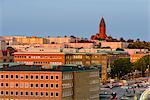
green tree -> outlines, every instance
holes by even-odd
[[[125,50],[121,48],[117,48],[116,51],[123,51]]]
[[[142,71],[142,76],[144,76],[144,73],[146,69],[147,69],[150,64],[150,55],[145,55],[147,56],[144,56],[138,60],[133,64],[134,66],[133,65],[134,70],[137,70]]]
[[[132,63],[131,63],[129,58],[121,58],[116,60],[115,60],[112,65],[111,70],[111,75],[114,79],[114,77],[118,77],[119,79],[123,76],[131,72],[132,70]]]

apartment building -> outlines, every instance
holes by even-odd
[[[108,60],[108,56],[106,54],[98,53],[66,53],[65,56],[65,63],[68,64],[73,64],[82,65],[89,66],[93,66],[98,65],[96,66],[100,67],[101,71],[100,69],[101,73],[100,71],[100,76],[102,80],[102,81],[106,81],[107,79],[107,70]]]
[[[102,41],[101,43],[101,47],[110,47],[112,49],[122,48],[123,49],[128,47],[128,43],[126,42],[110,42]]]
[[[0,66],[0,98],[2,99],[6,99],[17,100],[15,99],[22,100],[27,100],[25,99],[32,100],[60,100],[67,100],[90,99],[99,100],[99,84],[100,86],[99,77],[99,71],[96,69],[84,68],[84,71],[80,66],[80,68],[73,66],[59,66],[58,68],[54,69],[44,69],[40,66],[30,65],[16,65],[10,66],[7,64]]]
[[[45,67],[50,67],[51,65],[55,65],[72,64],[88,66],[93,66],[98,65],[98,67],[101,67],[100,78],[101,76],[102,81],[106,81],[107,79],[108,68],[109,68],[111,63],[115,60],[119,58],[125,57],[129,57],[129,56],[126,52],[122,51],[97,51],[97,53],[89,53],[83,52],[79,53],[79,52],[73,50],[73,52],[49,52],[43,51],[42,50],[43,49],[39,49],[40,51],[36,52],[15,52],[14,55],[14,62],[23,63],[27,64],[28,65],[33,65],[31,64],[37,65],[41,65]],[[33,51],[35,51],[37,50],[37,49],[35,50],[33,48]],[[67,51],[66,49],[65,51]]]
[[[50,42],[48,43],[53,44],[54,43],[55,44],[59,44],[66,43],[75,42],[75,38],[69,37],[48,37],[50,38],[45,38]]]
[[[146,55],[150,55],[150,53],[138,53],[130,55],[130,61],[133,63],[137,61],[141,58]]]
[[[0,41],[0,62],[13,62],[13,56],[12,52],[13,54],[12,49],[8,48],[8,46],[6,42],[7,41],[1,40]]]
[[[66,53],[65,56],[65,64],[75,64],[79,65],[92,66],[96,66],[100,68],[100,77],[102,81],[102,82],[106,82],[106,81],[108,78],[108,70],[111,68],[109,68],[111,64],[112,62],[113,64],[113,61],[118,59],[121,58],[129,58],[129,54],[127,52],[121,51],[99,51],[99,53],[84,53],[86,52],[78,53]]]
[[[14,62],[20,63],[24,63],[28,65],[34,65],[32,64],[37,65],[41,65],[47,67],[50,65],[61,65],[65,64],[65,62],[64,53],[60,53],[44,52],[15,52],[14,55]]]

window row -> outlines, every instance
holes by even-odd
[[[63,57],[57,56],[15,56],[15,58],[44,58],[57,59],[61,59]]]
[[[63,80],[68,80],[73,79],[73,75],[71,74],[63,74],[63,78],[62,76]]]
[[[29,79],[33,80],[34,79],[39,80],[37,79],[45,80],[43,79],[48,80],[50,80],[48,79],[53,80],[55,78],[57,81],[59,78],[59,76],[57,75],[53,76],[55,75],[49,75],[51,76],[47,75],[21,75],[23,74],[17,75],[12,75],[14,74],[10,75],[12,74],[8,75],[5,75],[1,74],[0,77],[0,79],[5,79],[3,78],[8,79],[15,79],[13,78],[17,79],[21,78],[19,79],[24,79],[28,80]]]
[[[31,84],[27,83],[19,83],[21,84],[17,83],[0,83],[0,88],[3,87],[9,88],[8,87],[12,88],[16,87],[14,88],[35,88],[33,87],[37,88],[41,87],[39,88],[59,88],[59,84],[57,82],[56,84],[52,83],[48,84],[49,83],[42,84],[41,82],[40,84],[36,83],[37,84],[29,83]]]
[[[4,96],[43,96],[50,97],[48,96],[53,97],[58,97],[59,95],[59,93],[57,92],[35,92],[29,91],[31,92],[25,91],[19,91],[21,92],[15,91],[0,91],[0,95],[2,96],[6,95]]]
[[[17,61],[17,63],[25,63],[30,65],[37,64],[49,64],[58,65],[62,65],[62,62],[39,62],[27,61]]]

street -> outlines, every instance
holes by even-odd
[[[131,100],[137,97],[137,99],[139,99],[141,95],[146,89],[150,88],[149,85],[150,87],[149,81],[146,81],[142,79],[137,80],[139,81],[132,80],[134,81],[129,81],[133,84],[129,84],[124,86],[113,86],[112,88],[108,88],[107,86],[107,89],[103,88],[102,88],[100,96],[100,100],[110,100],[112,98],[111,93],[114,92],[116,93],[117,100]],[[104,96],[103,94],[104,92]]]

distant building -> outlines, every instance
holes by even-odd
[[[92,35],[91,38],[93,40],[100,39],[105,40],[107,38],[106,31],[106,27],[105,22],[103,16],[102,18],[99,25],[99,33],[95,34],[97,35]]]
[[[128,53],[127,53],[123,51],[105,51],[95,49],[95,50],[88,52],[89,50],[93,50],[91,49],[86,49],[88,50],[81,49],[85,52],[80,52],[80,48],[79,50],[77,49],[70,49],[67,51],[68,49],[62,49],[62,52],[53,52],[43,51],[40,49],[41,51],[36,51],[36,53],[33,49],[34,52],[27,51],[25,52],[15,52],[14,55],[14,62],[20,63],[24,63],[28,65],[42,65],[44,67],[51,67],[51,65],[56,65],[73,64],[79,65],[90,66],[101,65],[101,68],[100,77],[104,83],[106,81],[108,77],[107,76],[108,73],[107,70],[111,63],[115,60],[119,58],[127,58],[129,57]],[[53,50],[55,51],[55,49]]]
[[[124,49],[128,47],[128,43],[126,42],[111,42],[101,41],[101,47],[110,47],[111,49],[115,49],[119,48]]]
[[[44,69],[39,66],[31,65],[33,66],[21,65],[14,65],[10,67],[10,66],[6,64],[7,65],[2,65],[0,68],[0,98],[3,99],[20,99],[24,100],[29,99],[29,100],[34,99],[34,100],[38,99],[43,100],[78,100],[80,99],[85,100],[90,99],[99,100],[100,83],[99,78],[99,72],[97,69],[73,66],[59,66],[58,68],[54,69]]]
[[[48,43],[47,39],[34,36],[30,37],[15,37],[15,41],[19,44],[47,44]]]
[[[139,52],[146,53],[148,52],[148,49],[129,49],[125,48],[127,49],[123,49],[131,55],[134,54],[136,54]]]
[[[66,44],[67,48],[93,48],[94,46],[94,44],[92,43],[68,43]]]
[[[0,41],[0,62],[13,62],[13,55],[11,51],[7,49],[8,47],[7,43],[5,42],[7,41],[1,40]]]
[[[51,44],[59,44],[66,43],[75,42],[76,39],[71,37],[48,37],[50,38],[46,38],[49,42]]]
[[[146,55],[150,55],[150,53],[138,53],[130,55],[130,61],[133,63],[137,61],[141,58]]]
[[[65,64],[65,58],[64,53],[60,53],[44,52],[15,52],[14,55],[14,62],[20,63],[24,63],[28,65],[34,65],[32,64],[37,65],[41,65],[46,67],[50,67],[50,65],[61,65]]]

